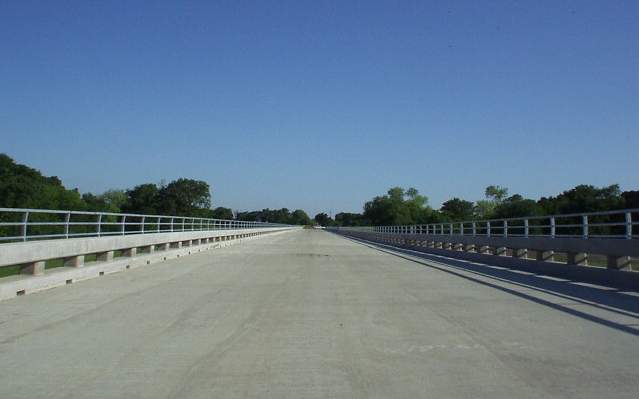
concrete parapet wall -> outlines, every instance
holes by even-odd
[[[569,238],[553,239],[548,238],[530,239],[518,237],[510,238],[498,237],[494,238],[465,236],[435,235],[393,234],[355,231],[333,230],[338,234],[419,252],[509,268],[513,268],[530,272],[623,288],[639,289],[639,273],[630,271],[626,266],[629,262],[625,262],[626,258],[630,259],[629,254],[637,256],[637,242],[633,240],[606,240],[602,239],[582,240]],[[608,255],[608,268],[584,267],[588,254]],[[563,264],[552,261],[555,252],[567,252],[569,264]],[[525,257],[528,249],[537,251],[537,259],[532,259]],[[488,253],[487,247],[497,248],[495,254]],[[508,248],[512,250],[512,256],[504,256]]]
[[[251,229],[202,231],[87,238],[50,240],[6,244],[0,245],[0,266],[23,265],[23,274],[0,278],[0,300],[7,299],[108,274],[180,257],[216,248],[224,247],[247,240],[260,238],[265,235],[283,233],[299,229],[295,227],[275,227]],[[46,260],[64,258],[64,266],[46,270],[44,266]],[[97,254],[97,261],[84,265],[84,255]],[[114,258],[114,251],[122,251],[123,256]],[[138,253],[137,248],[147,248],[146,253]]]

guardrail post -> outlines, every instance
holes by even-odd
[[[24,212],[23,219],[22,223],[21,228],[22,241],[27,241],[28,231],[28,224],[29,212]]]
[[[507,220],[504,220],[503,223],[503,235],[504,237],[508,237],[508,224]]]
[[[146,219],[144,215],[141,220],[141,233],[144,234],[145,232],[145,219]]]
[[[64,266],[71,267],[80,267],[84,266],[84,255],[79,255],[75,256],[64,258]]]
[[[125,235],[126,218],[126,216],[125,214],[122,218],[121,230],[121,234],[124,235]]]
[[[586,253],[578,253],[570,252],[568,253],[567,254],[567,264],[572,265],[586,266],[588,263],[588,254]]]
[[[585,215],[583,216],[582,217],[582,238],[584,239],[588,239],[589,231],[588,221],[588,217],[589,216]]]
[[[632,216],[631,212],[626,212],[625,215],[625,227],[626,225],[625,234],[625,238],[628,239],[632,239],[633,230],[632,227]]]
[[[518,249],[513,249],[513,257],[519,259],[526,259],[527,257],[528,250],[527,249],[517,248]]]
[[[472,236],[476,236],[476,223],[474,222],[472,222]]]
[[[527,238],[529,237],[529,221],[530,220],[526,219],[524,221],[524,237]]]
[[[622,256],[608,255],[607,258],[607,268],[614,270],[631,271],[631,257],[627,256]]]
[[[449,235],[451,235],[452,237],[453,233],[453,223],[450,223],[449,226]]]
[[[101,228],[102,214],[99,214],[98,217],[96,227],[96,233],[99,238],[101,235]]]
[[[65,216],[65,238],[69,238],[70,221],[71,213],[72,212],[68,212]]]
[[[26,274],[36,276],[43,275],[45,272],[46,262],[44,261],[35,261],[37,262],[32,262],[27,264],[20,268],[20,273],[22,274]]]
[[[161,217],[158,217],[157,220],[157,231],[158,233],[161,232]]]
[[[556,234],[556,226],[555,219],[556,218],[552,217],[550,219],[550,234],[551,238],[555,238]]]
[[[491,225],[490,221],[487,221],[486,224],[487,237],[490,237],[491,235]]]

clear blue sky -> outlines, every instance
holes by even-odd
[[[243,210],[270,207],[304,208],[312,215],[319,211],[359,211],[363,202],[395,185],[417,187],[436,206],[453,195],[471,200],[480,199],[487,184],[500,184],[529,197],[553,194],[581,183],[600,185],[619,183],[623,189],[639,189],[639,1],[358,1],[203,1],[199,2],[127,1],[4,1],[0,2],[0,151],[49,175],[59,175],[68,187],[95,192],[184,177],[203,179],[212,185],[214,204]]]

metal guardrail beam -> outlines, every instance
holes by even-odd
[[[119,235],[219,230],[265,228],[274,227],[286,227],[290,225],[273,223],[189,217],[181,216],[153,215],[122,213],[96,212],[16,208],[0,208],[0,242],[25,241],[40,239],[65,239],[81,237],[95,237]]]
[[[353,227],[339,227],[340,230],[349,231],[375,232],[393,234],[416,234],[499,237],[516,237],[531,238],[535,237],[556,238],[580,238],[635,239],[639,238],[639,228],[633,227],[639,225],[639,209],[630,209],[599,212],[565,214],[516,218],[477,220],[416,225],[371,226]]]

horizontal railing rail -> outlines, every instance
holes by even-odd
[[[276,227],[286,227],[290,225],[273,223],[178,216],[136,214],[126,213],[93,212],[60,210],[9,208],[0,208],[0,243],[46,239],[64,239],[82,237],[95,237],[121,235],[199,231],[239,229],[250,229]]]
[[[556,238],[578,238],[635,239],[639,238],[639,228],[633,227],[639,225],[639,209],[625,209],[612,211],[568,214],[499,219],[479,220],[413,225],[338,227],[337,229],[348,231],[363,231],[394,234],[460,235],[465,236],[506,237],[518,237],[531,238],[535,237]]]

